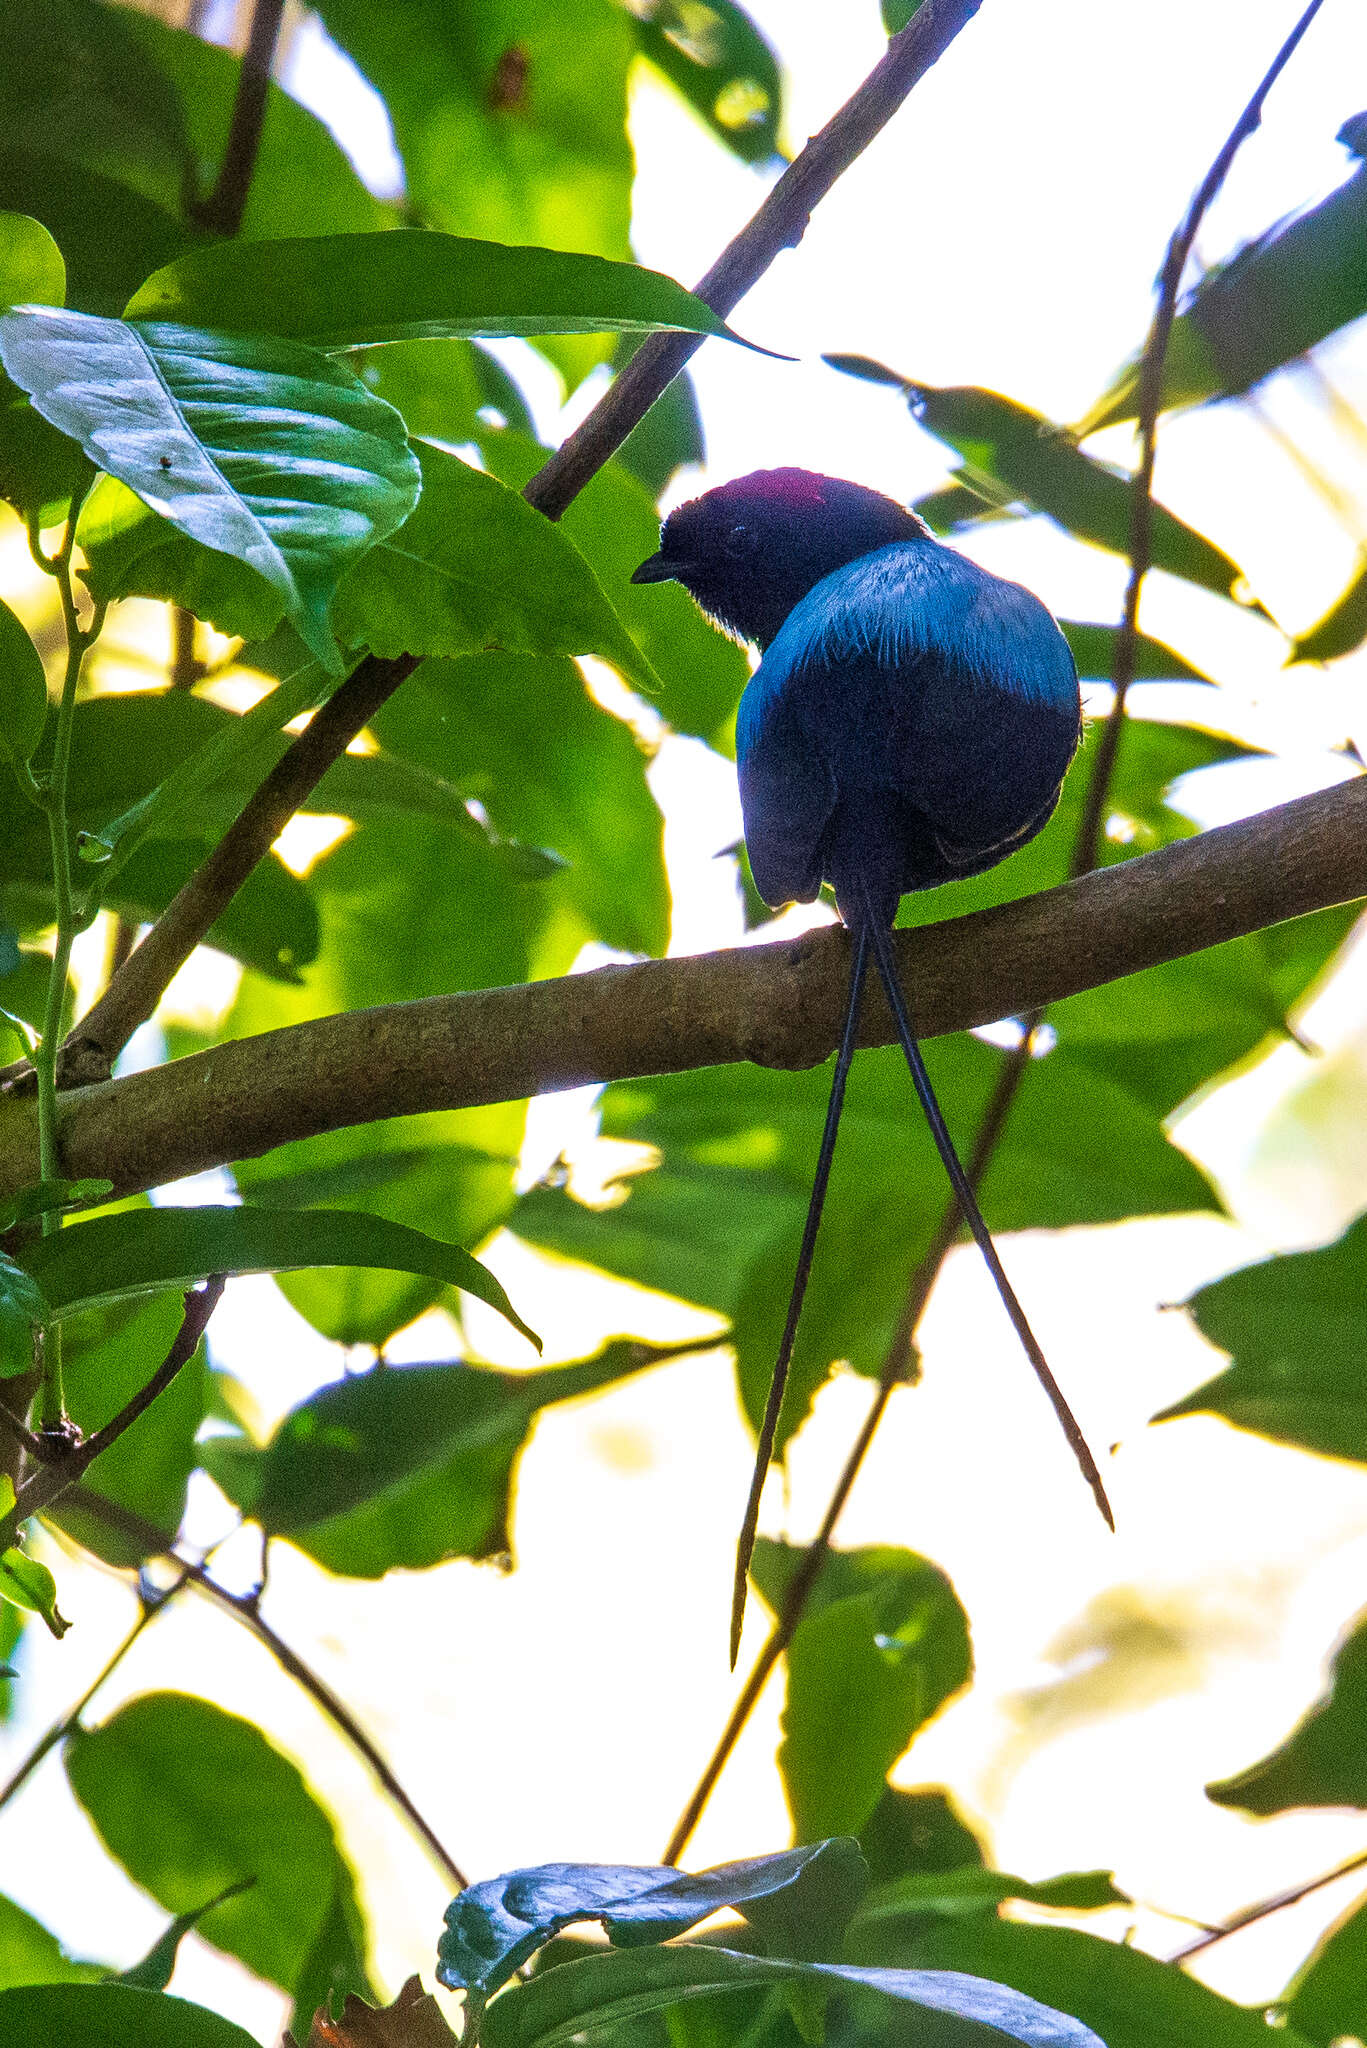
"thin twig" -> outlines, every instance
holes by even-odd
[[[1323,3],[1312,0],[1278,53],[1212,165],[1169,244],[1160,278],[1157,304],[1143,354],[1140,376],[1141,455],[1132,496],[1129,575],[1124,610],[1113,651],[1114,699],[1094,759],[1069,868],[1074,883],[1094,871],[1137,656],[1139,595],[1151,558],[1152,490],[1157,425],[1164,368],[1183,273],[1203,217],[1220,189],[1242,142],[1257,128],[1265,98]],[[875,1399],[845,1463],[820,1526],[788,1586],[779,1616],[733,1709],[717,1745],[667,1845],[663,1860],[672,1864],[681,1855],[777,1661],[793,1638],[825,1560],[836,1527],[895,1388],[903,1379],[919,1321],[945,1258],[959,1236],[960,1212],[956,1201],[943,1212],[938,1231],[912,1278],[904,1311],[884,1362]],[[1002,1009],[998,1015],[1025,1014],[1022,1039],[1005,1064],[977,1134],[968,1180],[975,1189],[989,1166],[1030,1061],[1032,1037],[1043,1017],[1043,1004]]]
[[[259,1640],[286,1673],[299,1684],[371,1770],[386,1795],[419,1835],[451,1882],[460,1890],[468,1883],[462,1871],[401,1784],[377,1747],[333,1690],[264,1619],[254,1596],[233,1594],[204,1569],[181,1558],[175,1548],[175,1539],[142,1517],[81,1484],[74,1495],[79,1507],[143,1547],[148,1553],[167,1557],[184,1573],[192,1585],[231,1614]]]
[[[911,22],[890,40],[887,51],[853,95],[789,165],[757,211],[695,287],[695,294],[722,316],[729,314],[784,250],[799,245],[815,207],[881,131],[912,90],[978,10],[981,0],[924,0]],[[659,332],[647,338],[583,422],[528,484],[523,495],[548,517],[557,520],[700,347],[704,336]]]
[[[828,1057],[838,1034],[849,961],[844,936],[829,928],[789,941],[600,969],[575,976],[339,1014],[237,1041],[59,1097],[61,1150],[68,1177],[105,1176],[121,1195],[321,1132],[401,1115],[521,1099],[541,1091],[749,1060],[773,1068],[806,1068]],[[1051,891],[896,935],[900,970],[916,992],[918,1023],[926,1039],[1016,1015],[1282,921],[1367,895],[1367,777],[1360,778],[1117,864]],[[33,1099],[0,1093],[0,1196],[35,1179]],[[870,998],[861,1021],[861,1045],[892,1041],[887,1006]]]
[[[242,60],[226,146],[213,192],[194,210],[200,225],[227,238],[237,234],[241,226],[261,140],[271,76],[284,8],[284,0],[256,0]]]
[[[132,1426],[193,1356],[222,1294],[224,1279],[213,1275],[200,1289],[185,1293],[182,1322],[164,1360],[149,1380],[112,1419],[82,1442],[56,1444],[46,1432],[36,1439],[37,1455],[43,1461],[18,1490],[14,1504],[0,1522],[0,1552],[14,1542],[21,1525],[37,1513],[47,1510],[74,1486],[102,1452]]]
[[[1103,730],[1081,822],[1072,873],[1084,873],[1097,864],[1106,804],[1122,732],[1125,701],[1135,675],[1138,644],[1138,612],[1143,583],[1151,563],[1154,465],[1164,371],[1183,275],[1204,216],[1221,189],[1241,145],[1257,130],[1266,98],[1324,2],[1311,0],[1269,67],[1212,164],[1168,246],[1159,279],[1157,302],[1140,364],[1138,420],[1141,452],[1132,495],[1128,580],[1121,625],[1114,642],[1112,675],[1115,702]]]
[[[1220,1926],[1206,1928],[1178,1948],[1167,1960],[1178,1963],[1209,1948],[1262,1919],[1290,1907],[1341,1878],[1367,1868],[1367,1851],[1361,1851],[1332,1869],[1241,1910]]]

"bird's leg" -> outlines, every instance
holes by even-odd
[[[784,1327],[759,1435],[751,1485],[737,1548],[730,1634],[730,1664],[735,1667],[746,1603],[748,1573],[755,1540],[762,1491],[770,1462],[799,1320],[809,1276],[831,1168],[849,1069],[855,1048],[857,1023],[868,958],[869,936],[866,924],[852,932],[852,958],[847,1009],[835,1064],[822,1139]]]
[[[1056,1381],[1001,1264],[998,1254],[946,1125],[910,1021],[898,973],[889,926],[878,919],[870,907],[866,924],[913,1083],[962,1214],[985,1260],[1003,1304],[1038,1379],[1043,1387],[1106,1524],[1114,1530],[1114,1518],[1095,1459],[1060,1387]]]

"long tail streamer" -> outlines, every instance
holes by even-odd
[[[745,1609],[749,1568],[755,1540],[761,1498],[770,1461],[826,1194],[850,1066],[855,1048],[858,1015],[868,962],[869,934],[866,926],[852,934],[852,959],[847,1010],[835,1065],[822,1140],[787,1315],[761,1427],[751,1485],[737,1549],[730,1632],[730,1664],[735,1667]]]

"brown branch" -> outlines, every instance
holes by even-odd
[[[160,1067],[64,1094],[59,1103],[59,1142],[66,1175],[108,1177],[119,1194],[141,1190],[302,1137],[395,1116],[523,1098],[547,1090],[748,1060],[780,1069],[812,1066],[830,1054],[838,1031],[848,970],[846,935],[829,927],[790,941],[601,969],[560,979],[433,998],[334,1016],[224,1044]],[[1367,781],[1366,776],[1011,903],[895,935],[902,971],[916,991],[918,1020],[927,1038],[1034,1011],[1070,995],[1306,913],[1367,895]],[[0,1195],[35,1178],[36,1112],[31,1097],[0,1099]],[[891,1021],[883,1003],[869,998],[860,1043],[891,1043]]]
[[[262,136],[272,69],[284,10],[284,0],[255,0],[247,43],[241,62],[237,88],[225,150],[213,192],[194,210],[199,224],[214,233],[228,237],[236,235],[241,226]]]
[[[43,1461],[19,1489],[13,1505],[0,1521],[0,1551],[12,1544],[22,1524],[36,1514],[48,1509],[77,1483],[95,1460],[132,1426],[170,1384],[193,1355],[222,1294],[225,1280],[214,1275],[199,1289],[185,1293],[182,1322],[164,1360],[149,1380],[112,1419],[84,1441],[56,1444],[48,1437],[29,1438],[29,1448]],[[13,1418],[4,1417],[7,1427],[15,1428]]]
[[[387,1796],[419,1835],[452,1883],[463,1890],[467,1881],[460,1868],[403,1787],[377,1747],[333,1690],[264,1619],[253,1596],[235,1594],[217,1582],[207,1570],[180,1557],[175,1548],[175,1539],[140,1516],[82,1485],[74,1496],[80,1507],[155,1555],[167,1557],[195,1588],[224,1608],[256,1637],[286,1673],[299,1684],[368,1766]]]
[[[1158,300],[1140,364],[1138,409],[1141,450],[1132,497],[1128,579],[1121,624],[1113,648],[1114,707],[1103,731],[1079,832],[1072,873],[1083,873],[1097,864],[1107,799],[1122,732],[1121,715],[1135,675],[1138,645],[1138,613],[1142,586],[1151,563],[1153,491],[1157,428],[1165,365],[1182,279],[1202,220],[1221,189],[1240,147],[1259,126],[1264,102],[1324,2],[1311,0],[1271,63],[1212,164],[1168,246],[1159,281]]]
[[[1214,1946],[1228,1937],[1269,1916],[1290,1907],[1337,1880],[1367,1868],[1367,1851],[1361,1851],[1331,1869],[1241,1910],[1220,1926],[1204,1928],[1175,1951],[1168,1959],[1171,1963],[1179,1963]]]
[[[107,989],[82,1019],[61,1051],[58,1080],[63,1089],[104,1078],[135,1030],[153,1014],[172,977],[196,949],[328,769],[418,664],[415,657],[364,659],[291,744],[220,841],[112,978]]]
[[[729,314],[784,249],[799,245],[815,207],[881,131],[912,90],[978,10],[981,0],[924,0],[911,22],[890,40],[887,52],[852,96],[791,163],[755,214],[694,289],[696,295],[722,316]],[[529,483],[523,495],[549,518],[557,519],[697,351],[704,336],[659,332],[648,337],[584,421]]]
[[[1127,594],[1113,652],[1114,700],[1096,751],[1069,868],[1074,881],[1096,870],[1100,856],[1102,828],[1124,727],[1126,699],[1136,671],[1139,597],[1151,559],[1152,489],[1162,380],[1182,277],[1202,219],[1220,189],[1241,144],[1258,125],[1264,100],[1323,1],[1312,0],[1278,53],[1212,165],[1169,244],[1160,278],[1157,304],[1141,360],[1140,407],[1141,458],[1133,484]],[[792,1640],[824,1563],[837,1524],[895,1388],[903,1378],[918,1324],[942,1265],[958,1235],[961,1218],[957,1201],[950,1199],[934,1240],[913,1276],[904,1310],[884,1363],[875,1400],[845,1464],[820,1527],[787,1589],[782,1609],[663,1855],[666,1862],[678,1861],[774,1667]],[[977,1133],[969,1178],[975,1190],[992,1159],[1029,1062],[1031,1041],[1043,1015],[1043,1005],[1025,1005],[1022,1041],[1006,1062]]]

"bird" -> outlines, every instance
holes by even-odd
[[[1077,672],[1065,636],[1042,601],[936,538],[918,514],[867,486],[795,467],[742,475],[674,508],[662,524],[659,550],[635,568],[632,583],[679,582],[714,622],[761,653],[736,714],[736,757],[746,847],[755,884],[769,907],[812,902],[827,883],[852,941],[849,990],[813,1187],[738,1546],[731,1623],[731,1664],[736,1661],[758,1514],[828,1182],[870,957],[882,981],[915,1089],[960,1209],[1107,1525],[1115,1524],[1099,1470],[1001,1265],[925,1069],[890,937],[902,895],[985,872],[1024,845],[1049,822],[1082,734]]]

